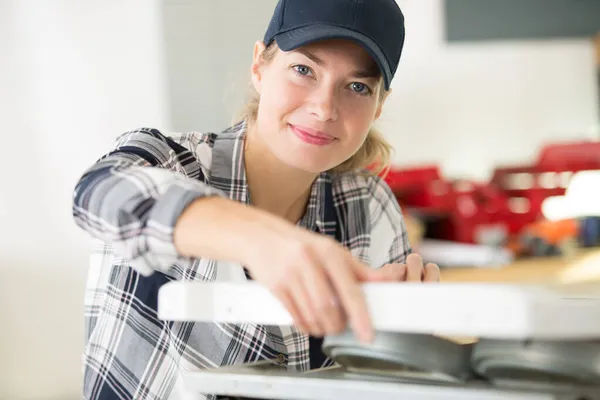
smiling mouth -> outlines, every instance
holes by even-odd
[[[305,128],[300,128],[289,123],[290,128],[295,135],[301,140],[308,144],[320,146],[324,146],[330,144],[336,140],[336,138],[321,132],[312,130],[308,130]]]

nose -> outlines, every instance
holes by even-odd
[[[337,95],[336,88],[332,85],[322,84],[314,92],[311,101],[310,111],[320,122],[333,121],[337,120],[338,116]]]

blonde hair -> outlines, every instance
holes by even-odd
[[[393,147],[384,138],[380,131],[373,127],[371,127],[363,144],[355,154],[345,161],[331,170],[331,172],[336,173],[358,172],[362,174],[373,175],[385,174],[389,169],[391,156],[393,151]],[[245,105],[238,116],[238,120],[246,120],[249,125],[256,122],[259,107],[260,97],[258,93],[251,87],[251,92]],[[272,42],[261,54],[261,59],[266,63],[271,62],[277,53],[279,49],[276,42]],[[379,101],[383,100],[385,94],[383,84],[383,80],[381,80],[379,91],[380,96]]]

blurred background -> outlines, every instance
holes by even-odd
[[[149,126],[168,131],[219,131],[231,124],[246,95],[253,44],[263,36],[276,0],[133,0],[75,1],[0,0],[0,113],[2,144],[0,206],[0,329],[0,399],[79,399],[83,337],[82,304],[87,265],[88,238],[73,225],[71,214],[71,193],[80,174],[108,149],[119,134],[135,127]],[[594,204],[600,204],[600,182],[595,171],[600,169],[600,0],[397,0],[406,15],[407,40],[399,70],[379,126],[396,149],[393,168],[386,177],[404,209],[416,249],[441,265],[447,280],[481,280],[542,281],[565,271],[566,267],[595,255],[600,231]]]

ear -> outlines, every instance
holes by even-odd
[[[375,116],[375,120],[377,120],[380,116],[382,112],[383,106],[386,100],[391,93],[392,91],[391,87],[388,91],[385,91],[381,101],[378,104]],[[380,90],[384,90],[382,87]]]
[[[261,56],[266,48],[265,44],[261,41],[257,41],[254,46],[253,56],[253,60],[251,68],[251,72],[252,82],[255,90],[260,94],[260,85],[262,77],[260,68],[262,67]]]

